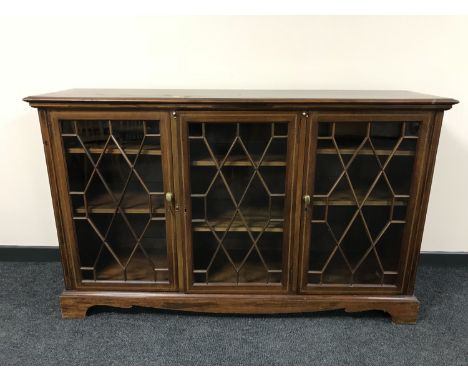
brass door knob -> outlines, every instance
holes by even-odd
[[[166,201],[170,203],[172,203],[173,199],[174,196],[172,192],[167,192],[165,195]]]
[[[310,204],[311,200],[310,195],[305,195],[303,198],[304,202],[306,206]]]

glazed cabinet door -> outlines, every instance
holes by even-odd
[[[61,251],[67,251],[77,288],[100,289],[174,290],[176,283],[174,256],[174,212],[171,200],[173,190],[171,149],[168,114],[153,112],[61,111],[50,113],[51,126],[56,163],[61,212],[63,219],[66,246]]]
[[[418,113],[410,114],[404,113],[363,113],[359,114],[331,113],[311,113],[307,129],[307,150],[302,203],[303,217],[301,231],[301,265],[299,287],[303,293],[401,293],[407,260],[412,255],[413,231],[421,187],[422,168],[427,147],[430,113]]]
[[[256,292],[281,293],[288,290],[289,284],[291,245],[291,225],[293,202],[291,190],[294,185],[297,150],[297,113],[230,112],[189,112],[177,115],[181,147],[180,161],[183,165],[180,188],[182,197],[181,209],[185,218],[181,229],[184,249],[186,289],[190,291]]]

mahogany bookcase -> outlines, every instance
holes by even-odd
[[[415,277],[443,113],[458,101],[406,91],[328,91],[152,90],[74,89],[24,98],[32,106],[38,108],[63,266],[65,289],[60,298],[63,318],[82,318],[93,304],[120,307],[138,306],[217,313],[284,313],[343,309],[347,311],[384,310],[398,323],[415,323],[420,303],[413,294]]]

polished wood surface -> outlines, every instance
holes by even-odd
[[[316,312],[334,310],[344,310],[348,312],[360,312],[372,310],[381,310],[390,314],[394,323],[414,324],[417,320],[419,308],[419,301],[413,296],[344,296],[340,295],[322,296],[282,295],[269,296],[252,294],[242,294],[236,295],[214,294],[143,293],[64,291],[60,298],[62,313],[62,318],[84,318],[89,308],[95,305],[128,308],[135,306],[195,312],[230,314],[263,314]]]
[[[211,102],[215,103],[239,101],[246,102],[296,102],[300,101],[313,103],[393,103],[432,104],[454,104],[459,102],[453,99],[408,91],[372,90],[261,90],[211,89],[205,90],[183,89],[71,89],[62,91],[27,97],[23,100],[30,102],[40,101],[91,102],[124,102],[128,101],[141,102],[168,102],[173,103],[196,102]]]
[[[34,107],[38,108],[64,273],[65,292],[60,296],[64,318],[83,318],[89,306],[100,305],[122,307],[139,306],[216,313],[287,313],[342,309],[350,312],[376,309],[388,312],[396,323],[412,323],[416,321],[419,303],[413,295],[416,272],[443,114],[458,100],[403,91],[252,90],[157,90],[74,89],[24,98]],[[364,121],[418,121],[421,125],[417,148],[393,148],[381,146],[377,149],[363,147],[359,155],[365,160],[393,155],[401,159],[414,158],[411,188],[407,199],[389,200],[385,194],[373,193],[366,203],[371,208],[404,207],[408,210],[400,252],[394,254],[399,260],[395,284],[334,284],[314,286],[307,281],[309,237],[311,209],[304,204],[303,195],[312,194],[316,157],[353,156],[356,148],[344,144],[338,148],[317,146],[315,135],[319,121],[331,120],[349,123]],[[226,270],[220,268],[212,284],[196,283],[193,277],[192,232],[209,233],[210,228],[192,221],[190,194],[190,167],[197,168],[201,171],[215,171],[219,164],[209,157],[191,159],[188,146],[187,123],[208,121],[220,123],[235,122],[265,123],[281,121],[290,125],[286,159],[272,155],[261,166],[286,171],[286,193],[284,223],[271,226],[271,230],[283,235],[281,261],[273,266],[283,273],[281,283],[263,283],[262,268],[251,267],[253,273],[243,275],[240,284],[225,284]],[[90,195],[89,204],[72,204],[69,191],[70,174],[67,167],[67,155],[78,157],[107,155],[117,161],[124,153],[118,148],[99,145],[64,147],[59,127],[61,119],[72,120],[160,120],[162,132],[161,146],[147,145],[140,153],[138,146],[126,146],[125,155],[143,155],[149,158],[161,158],[164,176],[164,192],[174,193],[174,201],[153,206],[155,211],[150,211],[141,195],[129,198],[121,206],[123,213],[134,219],[152,213],[166,215],[166,233],[169,267],[169,283],[148,283],[148,270],[134,271],[143,282],[117,281],[118,267],[101,269],[109,279],[98,282],[83,279],[78,248],[74,214],[101,216],[116,213],[116,206],[104,195]],[[355,193],[339,192],[329,198],[312,201],[315,206],[351,207],[366,194],[358,187]],[[256,234],[262,231],[262,215],[249,212],[249,229],[239,222],[232,226],[234,233],[250,232]],[[222,164],[231,171],[258,167],[259,163],[233,156]],[[223,233],[228,225],[229,216],[218,215],[213,232]],[[335,269],[338,281],[340,269]]]

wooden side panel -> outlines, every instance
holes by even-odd
[[[53,205],[53,206],[58,238],[65,285],[65,289],[74,289],[76,285],[75,269],[72,257],[68,249],[66,238],[66,229],[61,211],[60,198],[58,183],[58,177],[55,158],[57,155],[51,133],[51,129],[48,110],[40,109],[38,110],[46,162]]]
[[[427,146],[424,158],[420,166],[420,182],[418,203],[416,209],[417,212],[413,222],[413,228],[414,232],[412,240],[407,244],[409,248],[408,250],[409,254],[404,269],[402,280],[403,293],[412,295],[414,292],[417,264],[420,256],[420,251],[429,199],[436,158],[443,117],[443,112],[437,112],[432,114],[431,122],[427,130]]]

